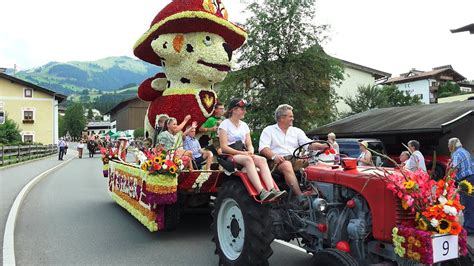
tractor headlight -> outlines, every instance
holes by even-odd
[[[324,199],[320,198],[315,198],[312,203],[312,207],[316,210],[322,212],[324,212],[327,208],[327,203]]]

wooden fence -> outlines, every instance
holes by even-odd
[[[58,152],[57,145],[51,144],[49,145],[34,145],[12,146],[0,146],[0,166],[3,166],[23,161],[25,161],[53,154]]]

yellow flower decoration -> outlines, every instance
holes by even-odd
[[[416,240],[414,244],[416,248],[417,246],[418,248],[421,247],[421,242],[418,240]]]
[[[428,226],[427,222],[423,219],[420,219],[418,222],[418,227],[421,231],[422,230],[426,231],[428,227]]]
[[[212,0],[204,0],[203,3],[203,8],[207,11],[213,14],[216,13],[216,9]]]
[[[409,236],[408,239],[408,243],[413,244],[415,241],[416,240],[415,237],[411,236]]]
[[[473,186],[469,181],[465,180],[464,180],[460,182],[458,186],[459,191],[463,192],[469,195],[471,195],[473,192]]]
[[[415,182],[411,180],[403,182],[404,187],[408,190],[413,189],[415,186]]]
[[[414,252],[412,258],[417,261],[420,261],[421,257],[420,253],[416,252]]]
[[[177,167],[173,165],[173,167],[172,165],[169,169],[169,171],[171,174],[175,174],[177,171]]]
[[[145,162],[141,164],[141,169],[145,171],[148,169],[148,164]]]
[[[402,206],[404,210],[405,208],[405,210],[409,208],[409,206],[407,202],[408,201],[402,200]]]
[[[154,162],[155,163],[161,165],[162,165],[164,161],[162,157],[163,156],[158,155],[156,156],[155,156],[153,160]]]
[[[447,220],[443,219],[442,220],[441,219],[437,228],[438,232],[441,234],[448,234],[450,232],[451,228],[451,222]]]
[[[147,159],[146,163],[148,167],[151,167],[153,163],[152,161],[148,160]]]
[[[416,212],[415,219],[415,221],[418,221],[419,220],[421,215],[420,214],[419,212]]]

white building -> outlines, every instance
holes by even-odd
[[[412,96],[418,95],[423,104],[438,103],[438,89],[441,84],[445,82],[458,82],[467,79],[454,70],[450,64],[446,66],[443,66],[434,68],[430,71],[421,71],[413,69],[406,73],[401,74],[400,77],[389,78],[384,84],[395,84],[398,88],[400,90],[408,92]]]
[[[339,100],[336,105],[338,112],[347,112],[351,111],[350,107],[345,103],[344,98],[351,96],[355,96],[360,86],[374,85],[384,81],[391,77],[391,74],[347,61],[341,59],[337,59],[342,62],[344,66],[344,79],[339,87],[334,86],[334,87],[338,96],[342,97],[343,99]]]

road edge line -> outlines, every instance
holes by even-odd
[[[15,199],[9,212],[5,228],[3,240],[3,265],[7,265],[12,266],[16,265],[15,257],[14,242],[14,238],[15,226],[19,210],[24,200],[29,192],[34,186],[37,183],[51,172],[67,164],[76,158],[74,155],[73,157],[62,163],[52,168],[47,170],[35,177],[26,184],[19,193]]]
[[[282,240],[276,239],[275,239],[272,241],[288,247],[305,253],[308,253],[307,250],[304,249],[300,247],[295,245]]]

